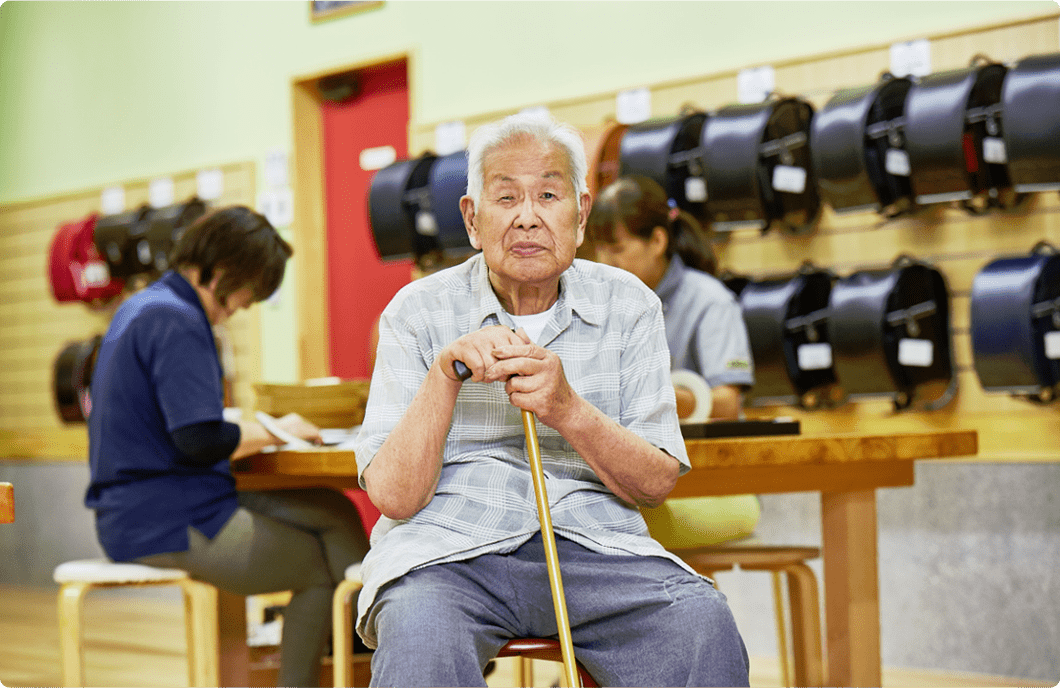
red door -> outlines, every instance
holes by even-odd
[[[327,229],[330,370],[332,375],[347,379],[366,378],[368,374],[368,346],[371,327],[381,311],[398,290],[410,281],[411,260],[382,263],[375,248],[368,219],[368,192],[373,170],[362,170],[360,162],[361,150],[392,145],[399,160],[407,157],[409,108],[406,61],[371,66],[358,71],[359,94],[345,102],[322,102],[324,165],[324,183]]]

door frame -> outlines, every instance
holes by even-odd
[[[406,51],[374,58],[294,78],[291,83],[293,140],[294,192],[292,235],[295,252],[293,257],[296,271],[295,332],[297,347],[297,374],[301,380],[330,376],[328,277],[326,204],[324,185],[323,124],[321,110],[323,100],[316,85],[325,77],[405,60],[409,107],[406,136],[410,143],[415,120],[413,50]]]

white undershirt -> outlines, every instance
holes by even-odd
[[[557,301],[547,310],[543,312],[529,315],[510,315],[517,329],[521,327],[527,334],[531,340],[536,343],[539,339],[547,323],[556,309]]]

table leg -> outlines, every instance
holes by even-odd
[[[825,609],[826,614],[828,669],[827,686],[881,686],[880,622],[878,584],[876,497],[874,489],[859,491],[822,493],[822,513]]]

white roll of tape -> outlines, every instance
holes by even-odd
[[[681,419],[681,423],[703,423],[709,420],[712,407],[712,399],[711,390],[705,379],[698,374],[690,370],[680,369],[671,372],[672,384],[676,387],[683,387],[691,391],[695,399],[695,408],[689,417]]]

